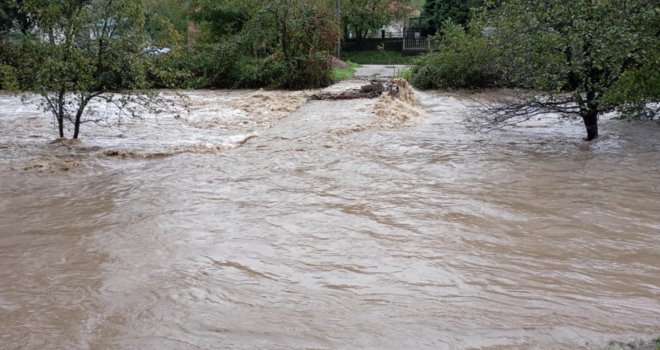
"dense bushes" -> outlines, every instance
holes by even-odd
[[[339,34],[336,27],[333,7],[324,1],[296,0],[287,1],[281,0],[272,1],[260,0],[245,6],[232,2],[225,3],[207,2],[202,4],[200,21],[202,28],[210,28],[200,39],[199,43],[179,59],[175,68],[187,72],[188,77],[178,85],[189,88],[246,88],[263,87],[293,89],[314,88],[326,86],[332,83],[332,70],[328,52],[333,48]]]
[[[0,90],[7,89],[14,89],[18,88],[18,81],[16,75],[15,68],[11,66],[4,64],[0,64]]]
[[[130,77],[139,75],[141,80],[139,86],[145,88],[277,88],[292,89],[315,88],[330,85],[333,81],[329,53],[333,49],[339,35],[334,7],[324,0],[258,0],[250,1],[232,0],[221,2],[210,0],[200,0],[193,11],[173,1],[152,0],[145,2],[148,8],[159,13],[148,15],[142,7],[135,5],[143,20],[134,28],[121,28],[126,30],[143,31],[146,36],[140,38],[143,51],[137,48],[133,51],[139,55],[139,65],[144,74],[133,74],[125,69],[114,72],[120,79],[114,79],[112,87],[105,82],[98,86],[116,90],[134,87],[135,83]],[[16,88],[30,90],[35,86],[34,69],[17,69],[28,66],[20,59],[26,55],[20,51],[27,47],[36,52],[46,43],[36,39],[13,47],[0,37],[0,50],[0,89]],[[119,63],[124,57],[114,55],[122,50],[110,49],[107,54],[108,62],[125,67],[137,65]],[[187,33],[186,16],[199,25],[194,35]],[[6,27],[0,25],[0,36],[18,28]],[[29,63],[34,67],[40,67],[39,59],[35,58]],[[85,64],[97,56],[84,54]],[[61,4],[56,2],[51,5],[58,11]],[[83,35],[77,41],[88,40]],[[87,7],[87,1],[79,4]]]
[[[598,120],[604,113],[617,112],[624,118],[653,118],[659,113],[660,81],[658,35],[659,12],[655,2],[644,0],[616,1],[573,0],[570,7],[560,2],[540,0],[507,0],[487,3],[485,7],[475,10],[467,32],[458,26],[445,24],[439,48],[418,62],[412,70],[412,81],[420,88],[478,88],[498,86],[531,90],[535,93],[489,110],[485,120],[489,123],[518,120],[549,113],[582,118],[587,134],[586,140],[591,141],[598,137]]]
[[[273,87],[288,89],[319,88],[332,84],[331,67],[329,57],[322,53],[318,52],[314,54],[298,56],[287,60],[276,60],[271,63],[266,65],[265,69]]]
[[[474,33],[468,32],[461,26],[447,21],[443,27],[441,40],[438,49],[418,59],[411,71],[412,82],[416,87],[424,89],[435,88],[483,88],[497,86],[500,75],[495,57],[497,56],[496,48],[490,44],[486,36],[480,33]]]
[[[315,88],[330,85],[332,81],[329,57],[321,52],[287,59],[276,54],[261,57],[257,57],[241,54],[234,44],[209,44],[199,45],[193,48],[172,63],[174,69],[180,72],[179,76],[173,86],[194,89],[205,88],[257,88],[261,87],[272,88],[292,89]]]
[[[329,56],[321,52],[297,56],[287,59],[280,55],[274,54],[258,56],[244,55],[235,43],[227,43],[202,44],[187,48],[179,53],[168,53],[150,58],[147,78],[150,86],[157,88],[209,89],[218,88],[256,88],[299,89],[324,87],[333,83],[331,66]],[[20,79],[14,66],[6,60],[0,60],[0,89],[19,89],[19,85],[28,90],[31,84],[30,79]]]
[[[178,87],[189,88],[232,88],[229,77],[233,70],[232,66],[237,65],[237,57],[234,46],[227,44],[207,44],[205,45],[198,45],[189,49],[179,58],[175,61],[176,69],[186,72],[185,80],[177,83]]]
[[[11,52],[11,47],[4,42],[2,37],[0,33],[0,90],[5,89],[18,89],[18,80],[16,70],[13,65],[11,61],[12,57],[14,56]]]

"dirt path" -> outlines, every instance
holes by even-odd
[[[405,65],[364,65],[356,69],[355,78],[390,78],[394,77],[397,73],[402,72],[409,67]]]

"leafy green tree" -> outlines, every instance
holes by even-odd
[[[126,113],[132,112],[131,104],[148,95],[141,93],[150,86],[147,76],[150,69],[150,57],[143,52],[148,42],[144,26],[144,8],[142,3],[129,0],[74,0],[26,1],[22,3],[36,19],[36,29],[21,36],[18,43],[21,60],[17,68],[22,88],[35,92],[43,97],[45,110],[51,113],[57,121],[59,136],[64,137],[65,122],[72,122],[74,127],[73,138],[78,138],[81,124],[85,122],[84,113],[86,108],[93,99],[101,99],[116,105]],[[148,103],[148,99],[140,102]]]
[[[483,0],[427,0],[423,8],[422,16],[428,18],[431,24],[437,27],[449,20],[457,24],[465,26],[469,21],[471,9],[479,7],[483,5]]]
[[[367,36],[369,31],[378,29],[390,23],[395,20],[404,19],[417,9],[413,2],[409,0],[404,1],[398,0],[342,0],[342,23],[345,36],[350,32],[354,33],[357,39],[360,40]]]
[[[332,83],[331,70],[329,58],[329,51],[333,49],[339,34],[337,28],[336,14],[334,8],[330,2],[322,0],[275,0],[263,2],[255,16],[249,22],[240,36],[248,38],[257,38],[251,43],[257,57],[260,51],[264,53],[270,53],[263,62],[263,77],[268,85],[292,89],[309,88],[326,86]]]
[[[660,23],[660,8],[655,0],[557,0],[553,1],[535,0],[510,0],[492,8],[483,22],[484,29],[492,29],[491,38],[500,51],[498,61],[502,74],[511,85],[529,88],[540,92],[543,97],[527,99],[521,103],[511,104],[495,111],[495,121],[518,116],[528,117],[536,114],[554,112],[566,115],[577,115],[583,119],[587,133],[587,141],[598,137],[598,116],[606,112],[617,111],[634,116],[649,115],[648,103],[660,101],[659,61],[660,57],[658,42]]]
[[[329,51],[334,48],[338,35],[336,16],[334,3],[323,0],[261,0],[243,1],[233,0],[222,2],[200,0],[198,9],[194,15],[206,32],[200,45],[195,47],[192,71],[194,75],[213,76],[205,81],[215,86],[243,87],[266,86],[294,89],[326,86],[332,82],[329,60]]]
[[[219,38],[224,36],[235,35],[241,32],[249,21],[256,15],[264,1],[224,0],[226,1],[206,0],[198,0],[193,6],[197,9],[191,12],[191,18],[202,24],[203,29],[207,35],[205,38],[207,42],[216,42]]]
[[[155,44],[164,43],[170,43],[174,40],[182,41],[186,36],[188,26],[188,22],[191,16],[191,6],[190,2],[185,0],[142,0],[145,7],[145,27],[150,38]]]
[[[0,4],[0,32],[5,32],[11,30],[16,30],[27,34],[36,25],[37,9],[35,0],[3,0]]]

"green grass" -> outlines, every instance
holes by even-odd
[[[357,67],[361,66],[360,65],[356,63],[349,61],[345,61],[348,66],[347,68],[333,68],[332,73],[332,77],[334,81],[339,81],[349,79],[353,77],[355,73]]]
[[[402,56],[400,52],[388,50],[378,50],[376,51],[343,51],[341,54],[341,59],[345,61],[351,61],[360,64],[385,64],[383,65],[396,64],[407,65],[411,64],[415,58],[414,56]]]
[[[406,80],[411,81],[412,75],[412,73],[411,68],[407,68],[407,69],[397,72],[395,76],[397,78],[401,78]]]
[[[649,341],[640,340],[624,342],[620,341],[612,341],[602,350],[660,350],[660,338],[656,338]]]

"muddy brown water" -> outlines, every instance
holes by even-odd
[[[466,130],[464,122],[470,100],[458,94],[417,93],[423,116],[406,126],[374,122],[374,100],[304,102],[304,96],[282,93],[204,91],[188,93],[191,112],[176,118],[168,114],[127,121],[122,126],[84,125],[81,145],[50,144],[56,129],[31,101],[24,105],[16,96],[0,95],[0,349],[588,349],[613,339],[649,338],[660,335],[660,126],[654,122],[603,121],[603,138],[591,144],[582,143],[583,129],[579,123],[550,119],[483,134]]]

